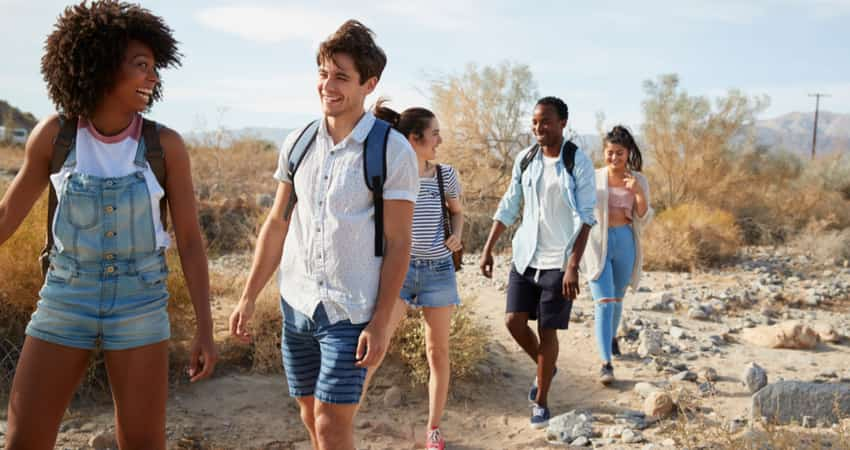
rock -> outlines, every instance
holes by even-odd
[[[0,421],[0,436],[4,436],[6,434],[7,426],[7,422],[5,421]]]
[[[89,446],[96,450],[118,449],[117,441],[114,433],[107,431],[102,432],[98,433],[91,437],[88,443]]]
[[[607,427],[603,433],[603,438],[620,438],[627,428],[627,427],[620,425],[615,426]]]
[[[832,325],[823,323],[821,323],[814,326],[814,329],[817,333],[819,337],[820,341],[830,343],[840,343],[842,337],[835,329]]]
[[[575,447],[584,447],[590,445],[590,441],[587,437],[581,436],[580,437],[576,439],[570,443],[570,446]]]
[[[635,384],[634,391],[638,393],[642,398],[646,398],[652,393],[660,391],[660,389],[654,385],[650,383],[644,382],[640,382]]]
[[[546,440],[570,444],[580,437],[591,438],[593,433],[592,429],[593,417],[589,412],[578,412],[574,410],[550,419],[546,432],[547,434]]]
[[[383,401],[385,406],[389,408],[395,408],[401,406],[403,402],[403,393],[402,389],[396,386],[391,387],[385,392]]]
[[[742,340],[750,344],[765,348],[806,349],[812,349],[817,346],[819,339],[818,333],[810,327],[796,321],[789,321],[773,326],[765,326],[748,329],[742,332]]]
[[[673,412],[674,404],[670,395],[666,392],[661,391],[657,391],[649,394],[644,402],[644,413],[648,416],[662,418],[667,416]]]
[[[717,371],[713,368],[707,367],[709,368],[703,368],[699,373],[701,379],[707,382],[713,382],[717,381],[718,376]]]
[[[640,411],[627,410],[622,413],[618,413],[616,416],[616,423],[618,424],[625,425],[630,428],[640,430],[646,429],[649,425],[646,420],[646,415]]]
[[[629,429],[625,429],[622,434],[621,438],[622,442],[627,444],[640,443],[644,441],[644,439],[641,432]]]
[[[751,409],[753,418],[766,418],[769,422],[779,424],[802,423],[804,416],[811,416],[810,420],[832,424],[838,423],[841,418],[850,417],[850,385],[834,383],[825,384],[796,381],[782,381],[766,386],[753,396]]]
[[[816,422],[812,416],[803,416],[801,425],[805,428],[815,428],[817,424],[816,423]]]
[[[684,329],[681,328],[676,326],[672,326],[669,331],[670,335],[673,339],[683,339],[686,337],[686,333]]]
[[[751,394],[755,393],[767,385],[768,380],[766,371],[754,362],[751,362],[745,369],[742,375],[741,380]]]
[[[269,208],[273,205],[274,201],[274,197],[272,195],[263,193],[265,194],[258,194],[256,197],[256,203],[258,207],[265,208]]]
[[[709,317],[703,309],[698,307],[691,307],[688,312],[688,318],[695,320],[707,320]]]
[[[731,434],[735,434],[742,430],[746,425],[747,422],[746,419],[741,418],[737,418],[729,421],[727,425],[727,431]]]
[[[86,433],[90,433],[94,432],[97,428],[97,424],[90,422],[89,422],[80,426],[80,431]]]
[[[672,381],[684,381],[695,382],[698,378],[697,374],[689,370],[685,370],[678,373],[672,377]]]
[[[663,344],[663,335],[660,331],[645,329],[640,334],[639,338],[638,355],[641,357],[656,356],[662,354]]]

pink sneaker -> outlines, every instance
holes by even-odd
[[[426,448],[428,450],[445,450],[445,441],[438,427],[428,432],[426,440],[427,441]]]

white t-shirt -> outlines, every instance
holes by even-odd
[[[76,158],[76,165],[72,167],[64,167],[50,178],[60,202],[62,189],[68,173],[71,172],[104,178],[115,178],[130,175],[140,170],[135,161],[142,130],[142,116],[136,115],[128,128],[114,136],[102,136],[86,119],[80,118],[75,142]],[[142,170],[150,196],[153,223],[156,238],[157,248],[167,248],[170,244],[170,236],[163,228],[160,218],[160,201],[165,192],[158,182],[154,173],[149,166]],[[54,238],[58,245],[62,245],[58,240],[54,230]],[[52,226],[54,228],[57,215]]]
[[[540,270],[563,269],[566,249],[569,243],[570,237],[563,234],[561,230],[565,229],[565,224],[561,223],[564,216],[555,212],[561,209],[569,207],[561,192],[560,183],[556,168],[559,158],[543,155],[543,173],[538,183],[540,219],[538,223],[538,236],[536,249],[529,266]]]

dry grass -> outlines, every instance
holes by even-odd
[[[729,261],[736,256],[738,249],[742,246],[741,234],[733,215],[729,212],[699,204],[684,204],[664,211],[657,216],[654,222],[643,234],[644,263],[646,268],[652,270],[694,270],[698,267],[715,266]]]
[[[465,299],[462,305],[458,307],[452,317],[450,336],[449,340],[450,350],[451,373],[453,378],[461,378],[475,374],[476,366],[485,358],[485,345],[488,340],[486,330],[480,325],[476,323],[470,312],[472,299]],[[415,385],[427,384],[429,377],[429,368],[426,354],[425,339],[425,324],[421,310],[411,310],[394,335],[389,351],[404,363],[410,374],[410,381]]]

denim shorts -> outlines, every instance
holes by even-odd
[[[399,296],[410,306],[432,308],[456,305],[460,304],[455,270],[451,256],[439,259],[423,259],[411,258],[405,281]]]
[[[369,323],[353,324],[348,320],[338,321],[331,325],[322,302],[318,305],[311,318],[291,307],[285,300],[281,298],[281,309],[283,314],[282,347],[283,361],[290,397],[306,397],[313,396],[323,403],[344,404],[359,404],[367,369],[356,366],[356,350],[360,334]]]
[[[104,350],[122,350],[140,347],[170,339],[170,327],[167,307],[169,295],[166,284],[168,273],[164,255],[160,252],[137,260],[83,264],[78,263],[66,257],[53,256],[37,305],[26,330],[27,335],[55,344],[82,349],[95,349],[99,343]]]

